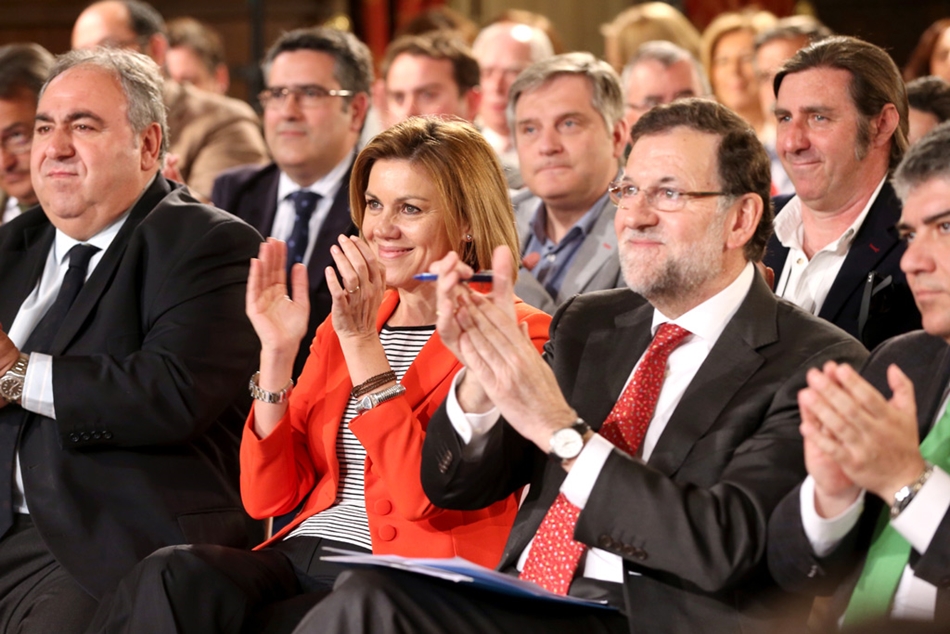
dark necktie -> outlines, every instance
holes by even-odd
[[[38,352],[48,352],[51,348],[53,341],[69,310],[84,284],[90,258],[100,249],[94,246],[78,244],[68,252],[69,264],[56,298],[44,316],[37,324],[21,349],[23,353]],[[27,414],[24,409],[21,416],[10,416],[0,424],[0,537],[12,526],[13,513],[12,498],[14,476],[14,459],[19,431]]]
[[[670,354],[690,333],[676,324],[666,323],[661,326],[630,381],[600,429],[599,434],[623,451],[632,456],[637,453],[652,419],[660,391],[664,380],[667,361]],[[563,493],[559,493],[553,504],[548,510],[536,534],[520,577],[557,594],[566,595],[586,546],[574,540],[573,536],[580,509],[569,501]]]
[[[295,207],[295,222],[289,239],[287,243],[287,271],[289,276],[290,270],[295,263],[303,262],[309,242],[309,223],[316,206],[320,198],[319,194],[306,190],[300,190],[290,195]]]

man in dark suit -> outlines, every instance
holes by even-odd
[[[40,205],[0,228],[0,360],[0,631],[81,632],[100,600],[137,561],[163,545],[200,542],[247,546],[248,537],[237,485],[237,450],[244,413],[231,406],[242,393],[255,362],[258,344],[243,309],[248,263],[261,241],[256,231],[229,215],[198,203],[179,185],[170,184],[158,173],[166,146],[161,70],[145,56],[121,51],[70,52],[56,63],[38,103],[32,150],[33,181]]]
[[[315,329],[328,317],[332,303],[324,269],[334,264],[329,250],[341,234],[355,234],[350,215],[349,176],[367,109],[373,66],[368,48],[353,36],[332,28],[315,28],[285,33],[269,50],[262,65],[267,88],[259,95],[264,108],[265,137],[274,161],[271,165],[239,167],[218,177],[212,192],[212,203],[244,219],[263,234],[287,241],[291,256],[307,265],[310,285],[310,324],[295,363],[294,378],[301,373]],[[311,206],[300,209],[301,196],[310,198]]]
[[[530,483],[499,568],[560,593],[602,599],[621,611],[508,600],[398,573],[352,573],[307,619],[332,631],[393,631],[390,622],[412,632],[583,631],[709,632],[762,631],[773,625],[781,602],[765,570],[764,543],[767,516],[803,470],[795,397],[807,369],[830,359],[859,361],[866,355],[858,341],[774,296],[753,268],[770,233],[768,157],[750,127],[724,106],[691,98],[649,111],[632,130],[633,147],[617,197],[617,234],[627,288],[581,295],[565,304],[553,322],[545,360],[529,351],[514,321],[510,302],[511,264],[496,255],[494,290],[489,297],[476,296],[459,282],[470,273],[451,255],[439,265],[439,333],[467,365],[445,405],[430,421],[423,455],[422,484],[433,503],[449,508],[477,508]],[[662,348],[679,336],[678,348]]]
[[[831,364],[808,374],[809,388],[800,396],[805,455],[809,478],[783,500],[774,513],[769,525],[769,565],[777,581],[791,590],[815,594],[835,594],[829,616],[834,622],[843,611],[846,626],[873,619],[939,621],[945,628],[950,622],[950,446],[950,419],[947,415],[950,374],[950,250],[947,226],[950,221],[950,126],[943,125],[912,147],[895,173],[894,184],[904,204],[899,228],[908,243],[901,262],[923,318],[924,330],[894,338],[876,350],[859,374],[848,366]]]
[[[894,228],[900,216],[900,204],[886,179],[907,148],[907,96],[899,71],[887,53],[878,47],[851,37],[830,37],[810,45],[793,56],[775,76],[777,135],[777,152],[795,188],[795,197],[776,199],[775,234],[770,242],[763,262],[774,270],[776,294],[833,323],[861,340],[869,349],[888,338],[920,327],[920,318],[899,263],[904,247]]]

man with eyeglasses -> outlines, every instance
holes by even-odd
[[[162,174],[168,178],[187,184],[193,195],[204,201],[209,200],[214,179],[223,171],[235,166],[253,163],[260,164],[267,162],[267,150],[261,134],[258,118],[249,105],[239,100],[211,93],[167,79],[163,91],[163,100],[167,108],[170,146]],[[160,13],[149,4],[140,0],[103,0],[89,5],[77,18],[72,34],[72,49],[90,49],[98,47],[125,48],[149,55],[160,67],[164,67],[169,46],[165,23]]]
[[[355,234],[350,215],[349,194],[350,173],[369,102],[369,92],[372,81],[372,64],[369,49],[354,36],[329,27],[290,31],[279,38],[268,51],[262,65],[267,88],[261,92],[265,138],[273,160],[270,165],[238,167],[223,174],[214,182],[212,203],[239,216],[264,234],[288,242],[288,261],[304,263],[308,267],[310,290],[310,334],[328,317],[332,302],[323,270],[334,264],[329,250],[340,234]],[[303,339],[294,367],[294,379],[299,375],[309,351],[310,336]]]
[[[614,222],[626,288],[579,295],[565,302],[554,321],[544,359],[531,354],[514,318],[510,258],[497,258],[492,294],[479,297],[462,281],[472,273],[453,253],[436,265],[440,337],[465,364],[444,406],[431,418],[423,451],[422,484],[431,502],[443,508],[474,509],[529,484],[498,569],[558,594],[601,601],[616,609],[532,601],[467,591],[464,584],[411,576],[401,572],[351,572],[339,577],[335,591],[302,622],[297,631],[486,634],[494,632],[767,632],[785,624],[802,629],[809,606],[777,591],[765,568],[765,534],[770,511],[804,473],[796,396],[808,370],[830,359],[859,363],[867,354],[857,340],[775,296],[754,269],[771,231],[769,160],[751,127],[728,108],[711,101],[690,98],[650,110],[631,130],[633,148],[621,179],[612,189],[619,204]]]
[[[38,93],[53,63],[53,56],[37,44],[10,44],[0,48],[0,225],[10,221],[37,202],[30,176],[30,151]]]
[[[624,117],[630,129],[650,108],[684,98],[693,97],[707,97],[712,93],[705,72],[697,59],[685,49],[666,41],[649,41],[640,46],[624,68],[621,77],[624,90]]]

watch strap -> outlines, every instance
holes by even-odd
[[[909,505],[916,495],[923,487],[933,473],[934,465],[928,461],[925,461],[925,469],[917,479],[912,483],[903,487],[895,494],[894,501],[890,508],[890,519],[896,519],[905,508]]]
[[[293,390],[294,384],[292,378],[286,386],[277,392],[272,392],[262,389],[259,384],[260,373],[258,370],[251,378],[249,384],[249,392],[252,398],[270,404],[279,404],[288,401]]]

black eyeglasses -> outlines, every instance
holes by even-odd
[[[688,199],[693,198],[702,198],[729,195],[724,192],[689,192],[666,186],[659,186],[643,189],[627,181],[615,181],[609,185],[608,190],[611,200],[618,205],[625,200],[635,200],[642,192],[647,203],[654,208],[661,211],[678,211],[683,209]]]
[[[354,91],[330,89],[317,85],[302,85],[300,86],[278,86],[267,88],[259,93],[258,99],[264,107],[273,106],[278,107],[282,106],[290,95],[294,96],[302,108],[320,107],[328,97],[349,97],[354,95]]]
[[[0,136],[0,147],[5,154],[20,155],[30,151],[32,142],[32,130],[16,128]]]

